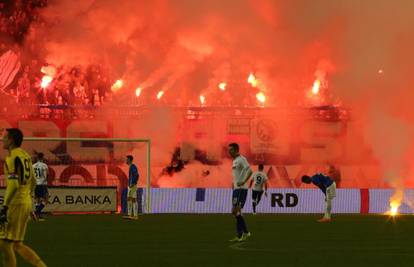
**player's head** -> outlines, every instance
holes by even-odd
[[[263,164],[259,164],[258,166],[258,170],[261,171],[263,171],[264,167]]]
[[[301,179],[302,181],[302,183],[310,184],[311,182],[311,177],[307,175],[303,175]]]
[[[37,153],[37,160],[43,162],[44,160],[44,154],[42,152],[38,152],[40,153]]]
[[[234,158],[238,156],[239,154],[239,145],[236,143],[230,143],[228,149],[230,150],[228,150],[230,155]]]
[[[3,137],[3,148],[6,149],[11,149],[16,147],[20,147],[23,141],[23,134],[20,129],[16,128],[9,128],[5,130],[7,131],[6,132]]]
[[[126,158],[126,162],[128,165],[132,164],[133,160],[133,156],[131,155],[127,155]]]

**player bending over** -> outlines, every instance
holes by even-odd
[[[320,188],[325,195],[325,197],[326,207],[324,217],[321,219],[317,221],[322,222],[330,222],[331,220],[332,201],[336,196],[336,183],[328,176],[319,173],[312,176],[311,177],[306,175],[302,176],[302,182],[308,184],[312,183],[313,184]]]
[[[252,175],[252,171],[245,157],[239,154],[239,145],[236,143],[231,143],[229,146],[229,153],[233,159],[232,169],[233,179],[233,191],[232,200],[233,204],[232,213],[236,219],[237,233],[237,237],[229,241],[234,242],[240,242],[245,240],[252,234],[247,230],[247,226],[242,214],[242,208],[244,207],[247,196],[248,190],[247,182],[251,175]]]
[[[266,174],[266,173],[263,172],[264,166],[261,164],[259,164],[257,172],[253,173],[252,179],[250,183],[251,188],[253,184],[252,193],[252,203],[253,213],[255,216],[256,212],[256,208],[260,201],[263,194],[264,193],[266,197],[267,195],[267,190],[268,186],[267,182],[268,178]],[[262,189],[264,188],[265,190]]]
[[[0,223],[1,227],[0,236],[0,249],[3,255],[3,266],[12,267],[16,267],[16,260],[15,251],[25,260],[32,265],[41,267],[46,265],[34,251],[23,243],[27,225],[32,211],[32,194],[35,184],[35,179],[30,155],[20,147],[23,140],[23,134],[18,128],[11,128],[6,130],[3,140],[3,145],[4,149],[8,150],[8,155],[5,160],[4,167],[4,172],[7,184],[3,207],[0,210]]]

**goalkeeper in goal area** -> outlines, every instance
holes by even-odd
[[[137,220],[138,218],[137,192],[137,186],[139,178],[139,174],[137,166],[133,163],[133,159],[134,159],[132,155],[127,155],[126,158],[126,164],[129,165],[128,185],[127,200],[127,212],[128,212],[127,216],[122,217],[125,219],[128,219]]]

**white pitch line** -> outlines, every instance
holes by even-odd
[[[245,251],[274,251],[276,250],[268,249],[256,249],[248,248],[244,248],[241,246],[247,243],[245,242],[239,242],[229,246],[230,248],[234,250]]]
[[[248,243],[249,242],[239,242],[229,246],[230,249],[241,251],[255,251],[283,253],[288,251],[297,250],[308,250],[308,248],[302,247],[304,248],[295,247],[297,248],[281,249],[263,249],[247,248],[243,247],[244,245]],[[378,250],[384,250],[380,253],[384,254],[391,255],[411,255],[414,253],[411,251],[394,251],[397,250],[406,250],[406,248],[380,248],[376,247],[368,248],[361,248],[349,247],[347,248],[339,248],[342,250],[346,250],[350,251],[355,250],[365,251]],[[319,247],[316,249],[327,250],[332,249],[332,247],[327,247],[325,248]]]

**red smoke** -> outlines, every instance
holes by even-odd
[[[334,62],[331,46],[332,36],[338,29],[330,25],[331,18],[327,17],[321,25],[311,25],[308,30],[290,24],[290,7],[278,1],[231,0],[227,1],[210,0],[195,4],[194,1],[186,0],[173,2],[164,0],[147,2],[126,0],[116,1],[87,1],[74,5],[72,0],[50,1],[49,7],[44,10],[43,15],[48,21],[60,21],[52,27],[33,31],[46,47],[45,56],[49,64],[77,66],[86,66],[90,64],[99,64],[110,70],[113,83],[121,77],[132,86],[125,86],[125,93],[133,95],[137,81],[144,90],[142,93],[153,99],[161,88],[165,93],[165,102],[175,105],[177,96],[184,105],[199,103],[199,95],[203,93],[208,99],[215,98],[217,103],[209,101],[210,105],[216,105],[226,101],[226,96],[215,91],[220,82],[226,81],[232,104],[236,106],[250,97],[249,105],[256,105],[255,96],[259,91],[248,92],[251,86],[244,81],[252,71],[260,82],[261,90],[268,96],[267,105],[310,105],[305,94],[315,79],[315,73],[322,72],[328,76],[333,74],[334,68],[322,69],[320,62],[328,62],[332,66]]]
[[[91,64],[98,64],[109,71],[113,83],[121,77],[125,82],[125,86],[120,87],[118,93],[140,98],[148,104],[161,102],[172,105],[193,106],[205,101],[205,105],[232,105],[261,106],[255,98],[259,94],[265,96],[265,106],[287,107],[342,104],[353,109],[353,121],[349,127],[354,133],[365,137],[365,145],[369,147],[365,155],[354,157],[375,156],[384,179],[397,187],[412,178],[414,168],[411,159],[414,153],[413,137],[414,113],[412,106],[414,79],[412,73],[414,66],[414,36],[412,11],[414,7],[413,1],[402,1],[397,4],[387,0],[369,1],[347,0],[330,1],[216,0],[197,1],[191,0],[170,1],[166,0],[141,1],[127,0],[87,0],[83,1],[61,0],[51,0],[48,8],[40,15],[49,22],[53,21],[52,27],[32,27],[30,39],[42,44],[47,63],[57,66],[80,66],[84,68]],[[156,140],[165,140],[158,128],[175,129],[169,124],[159,122],[166,118],[163,110],[160,119],[156,113],[147,125]],[[257,86],[252,86],[245,80],[251,72],[258,81]],[[360,147],[355,138],[349,142],[350,146]],[[173,146],[161,142],[169,149]],[[142,89],[137,93],[137,85]]]

